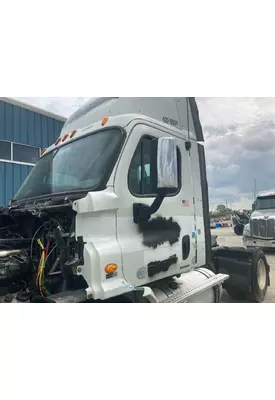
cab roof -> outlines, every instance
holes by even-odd
[[[257,198],[267,197],[271,196],[275,196],[275,189],[268,189],[270,190],[261,191],[257,196]]]
[[[103,119],[105,117],[112,117],[133,114],[146,116],[149,118],[165,123],[174,128],[181,130],[189,131],[192,137],[198,141],[204,141],[203,133],[198,110],[195,98],[188,97],[176,98],[165,98],[161,97],[151,98],[144,97],[142,98],[134,97],[130,98],[122,97],[108,97],[103,98],[98,98],[87,102],[78,110],[71,115],[67,120],[61,133],[61,136],[74,130],[83,129]]]

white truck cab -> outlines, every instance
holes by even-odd
[[[212,249],[203,133],[195,98],[101,98],[86,104],[68,119],[59,137],[54,144],[43,152],[42,156],[8,207],[0,212],[0,271],[2,261],[2,297],[9,301],[54,302],[120,301],[141,302],[220,302],[224,287],[235,298],[241,294],[256,301],[263,301],[269,282],[269,267],[263,254],[259,252],[252,257],[250,252],[238,249]],[[265,285],[261,289],[255,279],[258,259],[264,261],[266,276]],[[11,272],[9,259],[15,252],[20,259],[20,268],[15,261]],[[10,223],[17,225],[16,236],[9,236]],[[19,280],[23,276],[27,286],[19,291]],[[1,243],[11,249],[1,251]],[[10,288],[17,293],[15,300]]]
[[[250,218],[250,222],[244,227],[243,237],[243,241],[244,245],[248,248],[258,247],[259,248],[275,248],[275,189],[271,190],[267,190],[263,191],[258,194],[253,206],[253,212]]]
[[[202,191],[200,173],[199,146],[203,151],[202,135],[197,138],[190,105],[185,98],[109,98],[90,103],[70,118],[66,123],[57,143],[48,149],[43,156],[47,159],[47,154],[60,148],[58,160],[62,163],[62,178],[76,175],[74,157],[80,159],[77,163],[79,171],[84,170],[84,174],[77,180],[85,182],[85,189],[94,188],[87,196],[74,202],[73,207],[77,213],[76,222],[76,235],[81,236],[86,244],[84,256],[86,262],[78,272],[82,274],[89,286],[88,294],[94,298],[106,299],[128,291],[133,288],[150,284],[154,282],[193,271],[206,265],[206,247]],[[157,205],[155,201],[157,191],[162,189],[168,193]],[[106,273],[105,268],[109,264],[118,266],[114,274]],[[142,217],[142,212],[150,209],[154,203],[152,215]],[[160,139],[159,146],[160,153],[157,161],[157,149],[154,145]],[[98,268],[91,269],[91,265],[98,265]],[[57,163],[57,172],[61,169]],[[159,169],[157,174],[156,161]]]

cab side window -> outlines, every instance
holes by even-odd
[[[151,173],[151,146],[153,138],[147,137],[143,137],[139,143],[136,150],[130,166],[128,177],[128,184],[130,192],[135,196],[154,196]],[[180,152],[178,148],[178,158],[179,172],[181,163],[180,158]],[[179,176],[179,187],[181,187],[181,176]],[[177,194],[178,190],[177,192],[173,195]]]

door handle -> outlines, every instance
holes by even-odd
[[[190,237],[191,236],[187,235],[182,238],[182,257],[184,261],[187,260],[190,254]]]

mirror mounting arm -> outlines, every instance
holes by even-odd
[[[150,220],[151,216],[157,212],[162,204],[165,197],[165,193],[163,192],[162,192],[157,195],[157,196],[151,206],[146,205],[141,203],[134,203],[133,207],[133,211],[134,223],[138,224],[142,222],[146,222]]]

